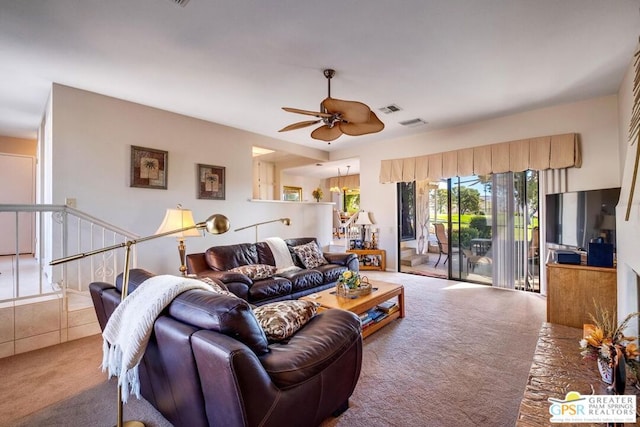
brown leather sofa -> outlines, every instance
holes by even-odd
[[[323,253],[324,257],[329,263],[312,269],[306,269],[294,252],[293,248],[316,240],[316,238],[306,238],[284,239],[295,263],[301,270],[278,273],[271,277],[254,281],[244,274],[228,271],[234,268],[247,265],[265,264],[275,266],[275,260],[269,245],[265,242],[237,244],[211,247],[206,252],[187,255],[186,264],[188,273],[217,279],[224,283],[229,290],[254,305],[258,305],[281,300],[294,299],[335,286],[340,275],[346,270],[359,271],[359,266],[357,255],[352,253]]]
[[[269,343],[247,302],[241,299],[202,290],[191,290],[178,295],[156,320],[151,338],[139,368],[142,395],[174,425],[194,427],[203,426],[316,426],[332,415],[337,415],[348,408],[348,402],[359,377],[362,359],[362,343],[359,318],[351,312],[340,310],[327,310],[319,313],[286,342]],[[120,300],[122,275],[119,275],[115,286],[102,282],[90,283],[90,290],[97,316],[102,329]],[[134,268],[130,273],[130,292],[153,274]]]

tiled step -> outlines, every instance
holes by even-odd
[[[401,258],[401,265],[408,266],[414,266],[422,264],[427,263],[429,259],[429,255],[421,255],[417,254],[413,253],[415,254],[405,257]]]

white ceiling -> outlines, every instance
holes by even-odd
[[[169,0],[53,0],[1,1],[0,6],[0,135],[34,138],[52,82],[97,92],[308,146],[328,150],[442,128],[541,107],[616,93],[636,47],[640,33],[640,0],[452,0],[350,1],[324,0],[234,1],[190,0],[184,8]],[[374,110],[394,103],[403,110],[390,115],[378,114],[387,127],[378,134],[356,137],[343,136],[330,145],[310,138],[312,127],[278,134],[281,127],[310,117],[281,111],[282,106],[316,110],[328,91],[322,69],[335,68],[332,97],[362,101]],[[418,118],[430,123],[426,126],[406,129],[397,122]]]

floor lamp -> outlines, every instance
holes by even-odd
[[[280,219],[271,220],[253,224],[239,228],[234,230],[235,232],[243,230],[248,228],[255,227],[255,241],[257,244],[258,240],[258,226],[270,223],[278,222],[282,222],[285,226],[290,226],[291,222],[290,218],[278,218]]]
[[[58,259],[51,261],[49,265],[53,266],[80,259],[90,256],[121,248],[125,248],[125,255],[123,277],[123,281],[121,293],[121,301],[124,301],[128,293],[131,247],[138,243],[183,232],[190,230],[205,230],[212,234],[222,234],[229,230],[230,226],[229,220],[224,215],[218,214],[213,214],[206,221],[186,227],[127,241],[126,242]],[[118,412],[117,427],[144,427],[144,423],[137,421],[129,421],[123,423],[122,387],[118,384],[117,400],[118,398]]]

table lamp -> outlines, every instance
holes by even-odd
[[[154,234],[157,235],[166,233],[173,230],[183,229],[187,230],[167,235],[167,237],[175,237],[178,242],[178,248],[180,260],[180,266],[179,270],[183,276],[186,276],[186,253],[185,238],[190,237],[197,237],[201,236],[200,232],[195,228],[195,224],[191,210],[187,209],[183,209],[181,205],[177,205],[177,209],[167,209],[165,216],[160,226]]]
[[[602,216],[602,220],[600,226],[600,228],[605,236],[607,243],[614,243],[612,237],[612,233],[616,228],[616,224],[615,215],[606,214]]]
[[[361,237],[363,242],[365,241],[366,235],[366,227],[367,225],[371,225],[373,224],[370,219],[369,215],[367,211],[363,211],[359,212],[358,217],[355,223],[357,225],[362,225],[362,232]]]

